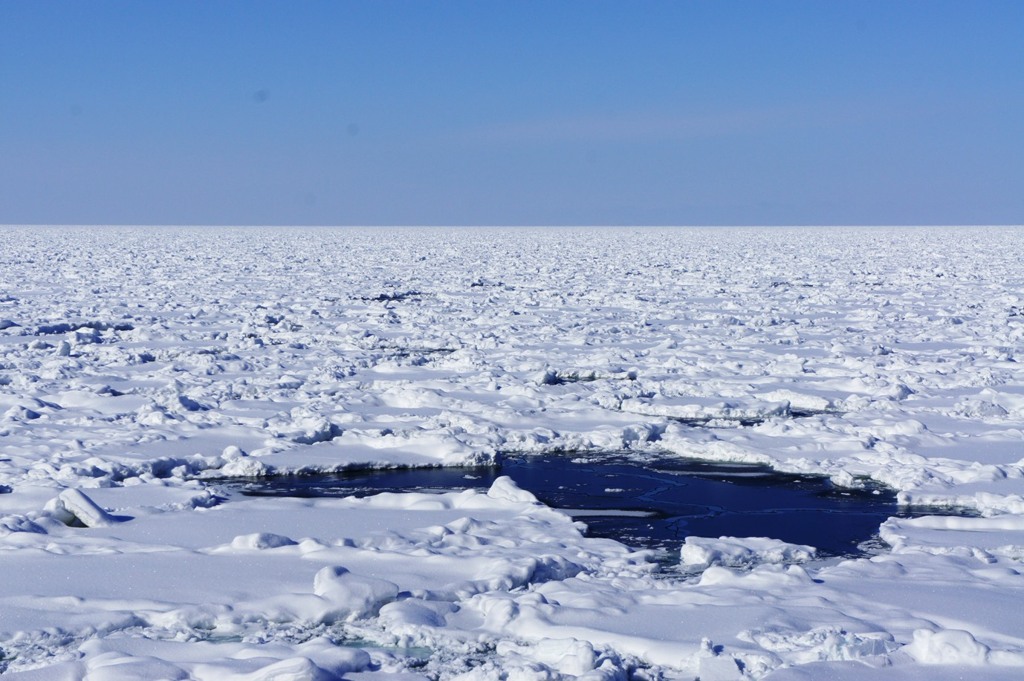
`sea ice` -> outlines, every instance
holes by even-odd
[[[679,229],[526,229],[82,228],[8,226],[0,230],[0,668],[10,679],[619,679],[1017,679],[1024,673],[1024,524],[1024,375],[1018,355],[1024,338],[1024,239],[1019,228]],[[815,560],[814,549],[765,538],[689,537],[679,548],[689,571],[660,569],[645,552],[586,535],[583,527],[503,478],[486,491],[393,493],[358,499],[288,499],[240,496],[227,482],[264,476],[386,467],[487,464],[500,452],[586,457],[610,451],[643,459],[674,457],[766,465],[785,473],[825,475],[842,488],[892,487],[904,505],[969,509],[971,517],[890,518],[866,558]]]

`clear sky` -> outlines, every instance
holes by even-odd
[[[1024,1],[723,0],[695,1],[423,0],[295,1],[0,0],[0,223],[221,224],[1001,224],[1024,222]]]

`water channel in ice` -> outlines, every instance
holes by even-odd
[[[861,543],[871,539],[886,518],[906,514],[897,505],[895,492],[876,485],[854,490],[835,486],[825,477],[781,473],[756,465],[711,463],[676,458],[638,459],[617,455],[554,454],[501,457],[494,466],[364,470],[336,474],[277,476],[246,483],[242,492],[248,495],[315,497],[364,496],[385,492],[442,491],[489,487],[498,476],[508,476],[543,503],[586,523],[588,536],[611,538],[637,548],[659,549],[676,558],[685,537],[765,537],[817,547],[819,557],[859,555]]]

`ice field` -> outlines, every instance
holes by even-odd
[[[0,252],[0,673],[11,679],[391,680],[436,679],[811,679],[1024,679],[1024,231],[1018,228],[584,229],[115,228],[1,227]],[[861,557],[819,559],[811,548],[764,537],[689,537],[677,547],[684,570],[657,564],[651,551],[585,535],[583,524],[542,503],[507,476],[480,490],[392,493],[356,498],[261,497],[238,494],[236,483],[275,475],[386,467],[486,464],[505,454],[585,457],[610,452],[640,460],[677,457],[767,465],[782,473],[821,474],[843,489],[884,485],[924,517],[886,519]]]

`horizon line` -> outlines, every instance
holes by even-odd
[[[440,228],[463,229],[482,228],[505,229],[603,229],[607,228],[666,229],[735,229],[758,228],[786,229],[805,228],[1003,228],[1024,227],[1024,223],[808,223],[772,224],[743,223],[731,224],[684,223],[672,224],[596,224],[534,223],[526,224],[504,223],[451,224],[447,223],[400,224],[322,223],[179,223],[133,222],[60,223],[25,222],[0,223],[0,228],[21,227],[81,227],[85,228],[118,227],[189,228],[318,228],[322,229],[341,228],[382,229],[436,229]]]

